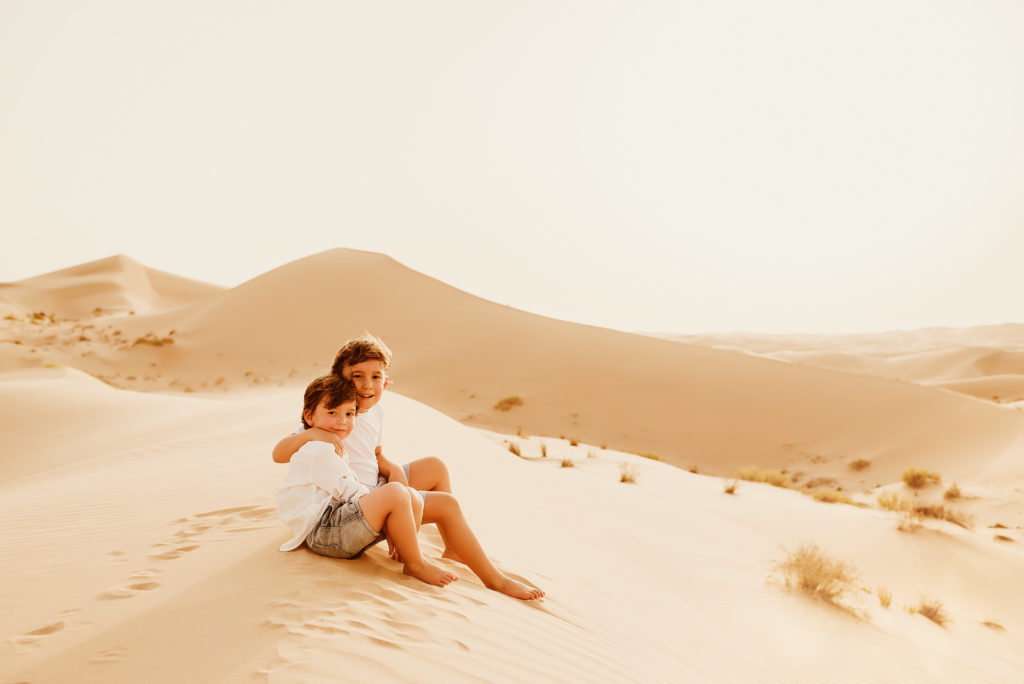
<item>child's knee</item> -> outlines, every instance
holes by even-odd
[[[409,489],[404,485],[397,482],[391,482],[381,486],[379,489],[388,497],[388,499],[397,503],[408,502],[409,500]]]

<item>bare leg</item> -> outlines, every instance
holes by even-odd
[[[427,492],[424,510],[424,523],[436,523],[445,536],[449,546],[488,588],[521,599],[536,599],[544,596],[544,591],[529,587],[506,576],[495,566],[487,556],[465,518],[457,499],[450,494],[442,492]]]
[[[452,493],[449,471],[443,461],[436,457],[427,457],[413,461],[409,465],[409,485],[414,489],[426,492],[439,492]],[[463,562],[457,553],[452,550],[443,530],[438,526],[445,548],[442,556],[459,562]]]
[[[364,495],[358,501],[368,524],[375,529],[386,531],[388,537],[397,547],[405,566],[403,572],[429,584],[442,587],[458,579],[456,575],[426,561],[419,546],[417,536],[417,527],[411,503],[409,490],[401,483],[389,483]]]

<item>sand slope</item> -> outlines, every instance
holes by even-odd
[[[740,465],[770,466],[839,478],[847,486],[867,486],[894,480],[910,464],[929,467],[957,479],[970,478],[1008,447],[1024,427],[1024,413],[931,387],[815,368],[549,319],[488,302],[409,269],[386,256],[351,250],[332,250],[292,262],[234,288],[175,309],[152,314],[106,318],[90,342],[69,342],[57,331],[51,344],[41,334],[18,349],[4,344],[5,365],[60,363],[82,368],[116,386],[155,390],[223,392],[293,383],[300,386],[326,369],[340,341],[367,328],[384,337],[396,352],[393,387],[468,424],[509,432],[572,437],[618,449],[655,453],[668,462],[724,475]],[[870,472],[852,478],[844,465],[861,457],[876,464]],[[519,396],[524,404],[505,412],[494,409],[500,398]],[[136,344],[144,339],[173,340],[167,345]],[[36,355],[23,349],[30,342]]]
[[[797,493],[743,482],[734,496],[723,494],[721,481],[612,451],[594,455],[553,443],[549,459],[524,460],[426,406],[396,394],[389,395],[390,453],[401,461],[427,452],[444,456],[465,510],[500,565],[544,586],[550,597],[532,606],[487,591],[455,563],[462,580],[444,590],[428,588],[400,574],[379,548],[349,562],[274,550],[289,533],[274,518],[271,493],[284,472],[266,454],[275,436],[289,429],[298,398],[293,388],[212,397],[148,395],[112,389],[76,372],[48,369],[0,376],[0,405],[9,406],[27,395],[54,397],[52,408],[70,414],[86,399],[125,419],[100,423],[88,415],[70,428],[91,433],[95,458],[80,464],[66,458],[65,440],[39,440],[36,453],[55,466],[0,484],[0,601],[0,676],[4,681],[209,682],[427,681],[898,682],[1015,681],[1024,665],[1024,599],[1016,590],[1024,564],[1019,530],[1006,530],[1018,543],[996,542],[989,530],[967,531],[940,522],[914,533],[899,532],[892,513],[816,503]],[[858,587],[891,589],[894,599],[888,611],[869,593],[855,592],[849,599],[861,618],[793,593],[771,578],[773,561],[808,540],[859,566]],[[953,621],[945,629],[903,610],[924,592],[940,599]],[[619,461],[639,462],[642,470],[635,485],[617,482]],[[150,415],[150,442],[132,445],[131,423]],[[4,425],[4,434],[21,440],[38,425]],[[440,548],[436,533],[424,530],[423,540],[434,556]],[[578,460],[575,468],[558,468],[559,449]]]

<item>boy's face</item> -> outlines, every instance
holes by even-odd
[[[365,412],[378,403],[388,383],[383,363],[378,360],[368,360],[356,364],[343,366],[342,376],[355,384],[359,398],[358,403],[360,412]]]
[[[343,439],[349,435],[353,428],[356,415],[356,401],[343,402],[334,408],[327,408],[323,399],[313,412],[304,416],[308,424],[314,428],[320,428],[338,436]]]

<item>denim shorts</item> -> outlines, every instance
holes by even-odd
[[[316,525],[307,536],[305,542],[310,550],[319,555],[345,559],[357,557],[367,548],[385,539],[384,533],[374,530],[366,520],[357,500],[344,501],[331,500]]]

